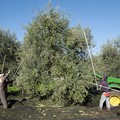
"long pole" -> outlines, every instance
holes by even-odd
[[[20,67],[20,63],[19,66],[17,68],[16,72],[14,73],[12,78],[10,79],[13,79],[18,71]]]
[[[108,89],[116,92],[120,92],[120,91],[109,87],[104,87],[106,86],[99,85],[92,83],[93,85],[98,86],[103,88],[107,88]]]
[[[3,61],[1,72],[3,73],[4,67],[6,56],[5,54]]]
[[[95,71],[95,70],[92,57],[89,46],[87,38],[84,30],[83,31],[83,32],[87,46],[90,58],[92,67],[93,73],[95,77],[96,78],[95,74],[96,76]],[[97,82],[96,80],[96,86],[97,84]],[[98,86],[97,86],[97,90],[98,90]]]

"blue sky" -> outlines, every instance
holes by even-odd
[[[108,40],[119,36],[120,34],[120,0],[51,0],[54,7],[59,6],[59,9],[63,11],[65,14],[69,14],[70,16],[70,26],[74,26],[78,24],[80,24],[82,28],[87,27],[89,27],[91,29],[93,37],[93,41],[94,40],[96,44],[96,48],[95,51],[98,52],[100,51],[100,46]],[[1,14],[0,21],[0,28],[4,30],[8,30],[9,29],[11,33],[16,33],[17,39],[21,41],[22,41],[24,36],[25,30],[23,29],[23,25],[24,26],[31,22],[34,16],[35,16],[35,12],[33,12],[33,10],[37,12],[39,10],[44,9],[49,0],[0,0],[0,16]]]

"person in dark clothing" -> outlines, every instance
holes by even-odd
[[[100,81],[101,89],[102,93],[99,105],[100,110],[104,109],[103,108],[104,101],[105,103],[106,101],[106,106],[108,111],[110,111],[110,107],[109,98],[110,93],[109,92],[107,78],[109,78],[105,75],[104,75],[101,82]],[[103,86],[103,87],[102,88],[102,86]]]
[[[10,71],[9,69],[8,73],[4,74],[0,74],[0,95],[1,101],[3,105],[3,108],[7,108],[8,107],[6,97],[4,88],[5,86],[5,81],[10,72]]]

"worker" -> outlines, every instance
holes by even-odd
[[[6,96],[4,88],[5,84],[5,81],[10,72],[10,71],[9,69],[8,73],[4,74],[0,74],[0,95],[1,101],[3,105],[3,108],[7,108],[8,107],[7,103]]]
[[[110,92],[109,92],[107,78],[109,78],[105,75],[104,75],[101,82],[100,81],[101,89],[102,93],[99,105],[100,110],[104,109],[103,108],[104,101],[105,103],[106,101],[106,106],[108,111],[110,111],[110,105],[109,100]],[[103,87],[102,88],[102,86],[103,86]]]

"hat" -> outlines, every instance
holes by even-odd
[[[5,74],[0,74],[0,78],[1,77]]]

